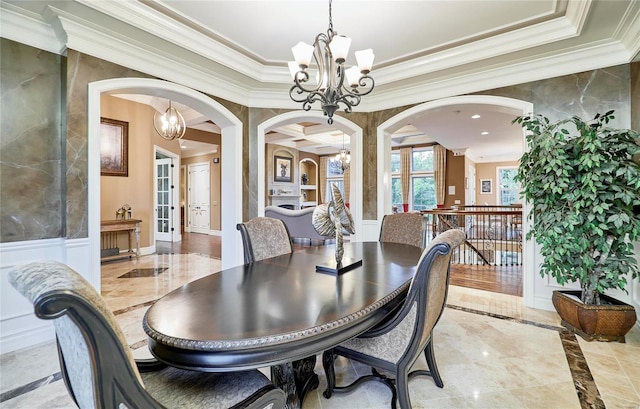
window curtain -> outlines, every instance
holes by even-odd
[[[400,151],[401,173],[401,186],[402,190],[403,210],[404,212],[408,212],[409,200],[410,188],[411,168],[412,150],[411,146],[406,148],[401,148]]]
[[[343,197],[344,202],[348,207],[350,195],[350,168],[344,171],[343,178],[343,184],[344,188]]]
[[[328,156],[320,156],[319,173],[319,181],[318,185],[319,191],[318,204],[324,203],[325,199],[326,189],[326,181]]]
[[[437,207],[443,207],[445,198],[446,170],[446,148],[440,145],[434,145],[434,168],[435,190],[436,201]]]

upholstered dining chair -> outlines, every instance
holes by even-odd
[[[362,382],[372,379],[384,382],[392,391],[391,407],[396,409],[396,397],[402,409],[411,408],[408,386],[409,378],[419,375],[431,376],[438,387],[444,386],[435,361],[432,332],[443,311],[447,295],[451,254],[465,239],[465,233],[460,230],[452,229],[438,235],[423,252],[403,305],[390,320],[359,337],[345,342],[323,354],[323,364],[327,379],[327,388],[322,395],[329,399],[334,392],[346,392],[351,391]],[[363,376],[347,386],[337,387],[334,366],[334,359],[338,355],[372,366],[372,375]],[[425,355],[428,369],[408,372],[423,351]],[[389,378],[378,370],[392,372],[395,377]]]
[[[61,373],[68,391],[79,408],[111,409],[126,408],[193,408],[197,407],[218,408],[248,408],[275,409],[284,407],[284,392],[273,385],[263,374],[256,370],[231,373],[206,373],[179,369],[167,366],[153,359],[135,361],[114,316],[100,296],[82,276],[64,264],[56,262],[33,262],[15,268],[10,272],[9,280],[13,287],[34,304],[35,313],[40,319],[53,320],[55,329]]]
[[[256,217],[246,222],[237,224],[237,228],[240,232],[243,240],[244,258],[244,262],[248,263],[293,252],[292,240],[285,224],[282,220],[266,217]]]
[[[397,213],[384,215],[381,226],[379,242],[390,242],[413,245],[417,247],[424,248],[423,240],[423,216],[419,213]]]

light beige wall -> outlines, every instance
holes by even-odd
[[[485,204],[492,205],[498,205],[497,194],[497,188],[496,183],[497,169],[498,167],[513,166],[518,166],[520,161],[509,161],[506,162],[476,163],[476,204],[481,205]],[[492,182],[492,194],[482,194],[480,180],[489,178]]]
[[[101,200],[100,212],[101,220],[110,220],[115,219],[115,211],[125,203],[131,206],[133,218],[142,220],[141,226],[140,247],[146,247],[150,246],[151,229],[153,212],[152,182],[153,174],[153,153],[149,151],[150,132],[153,132],[152,121],[143,121],[144,117],[152,118],[153,112],[151,108],[143,105],[108,96],[101,96],[101,116],[116,120],[128,122],[129,135],[128,142],[128,177],[112,176],[100,176],[101,190],[100,194]],[[117,244],[121,249],[127,248],[126,235],[121,234]]]
[[[151,240],[154,230],[153,222],[154,214],[153,186],[154,144],[179,155],[179,146],[177,141],[167,141],[156,134],[152,124],[154,110],[148,106],[119,98],[103,95],[101,99],[101,116],[122,121],[128,122],[129,133],[128,154],[128,177],[108,176],[101,176],[101,201],[100,212],[102,220],[114,220],[116,210],[126,203],[131,206],[133,218],[142,220],[141,227],[140,246],[144,248],[152,245]],[[118,246],[122,249],[127,248],[126,234],[122,234],[118,241]]]

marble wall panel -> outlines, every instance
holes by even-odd
[[[548,117],[551,121],[555,121],[576,115],[588,120],[594,117],[596,113],[603,113],[609,110],[615,110],[616,119],[608,125],[615,127],[629,128],[631,123],[630,86],[630,65],[626,64],[543,80],[520,84],[513,86],[489,90],[476,93],[478,95],[494,95],[514,98],[534,103],[535,113],[540,113]]]
[[[64,65],[64,57],[2,38],[0,45],[0,85],[1,89],[0,132],[0,242],[10,242],[63,237],[64,204],[63,199],[64,185],[61,177],[63,162],[62,142],[63,138],[61,130],[62,123],[61,72]]]
[[[66,75],[67,79],[66,96],[67,124],[66,147],[66,182],[67,186],[66,205],[67,218],[66,229],[68,238],[81,238],[88,237],[88,162],[88,145],[87,114],[88,84],[95,81],[114,78],[134,77],[153,78],[145,74],[72,50],[68,50]]]

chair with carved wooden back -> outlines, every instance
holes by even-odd
[[[190,407],[275,409],[284,407],[284,392],[273,385],[266,376],[256,370],[227,373],[208,373],[184,370],[165,365],[154,359],[135,361],[115,317],[99,294],[81,275],[62,263],[50,261],[30,263],[16,267],[10,272],[9,281],[16,290],[33,303],[36,317],[54,322],[61,373],[68,391],[78,407],[82,409],[95,408],[185,408]]]
[[[245,263],[248,263],[293,252],[292,240],[285,224],[282,220],[266,217],[256,217],[246,222],[237,224],[237,228],[240,232],[243,240],[244,256]]]
[[[433,330],[443,311],[447,295],[451,254],[465,240],[465,234],[461,230],[453,229],[439,234],[423,252],[402,307],[395,312],[393,317],[384,324],[357,338],[345,342],[323,354],[323,364],[327,379],[327,388],[323,394],[325,398],[330,398],[334,392],[348,392],[366,380],[374,379],[384,382],[392,391],[391,407],[396,409],[396,397],[402,409],[411,408],[408,386],[409,378],[419,375],[431,376],[438,387],[444,386],[436,365],[433,344]],[[372,367],[372,375],[363,376],[347,386],[337,387],[334,366],[334,359],[338,355],[361,362]],[[424,350],[428,370],[417,370],[410,372],[412,366]],[[395,376],[390,378],[382,374],[379,370],[392,372]]]
[[[419,213],[397,213],[384,215],[381,226],[379,242],[390,242],[413,245],[417,247],[424,248],[423,216]]]

